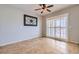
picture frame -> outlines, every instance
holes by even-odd
[[[28,15],[25,15],[24,13],[24,26],[37,26],[37,17],[32,16]]]

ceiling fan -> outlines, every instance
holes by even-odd
[[[35,11],[41,10],[41,14],[45,11],[51,12],[51,10],[49,8],[53,7],[55,5],[48,5],[48,6],[45,4],[39,4],[40,8],[34,10],[37,10]]]

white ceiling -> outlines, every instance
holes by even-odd
[[[45,13],[41,14],[41,11],[40,10],[38,11],[33,10],[41,7],[37,4],[13,4],[10,6],[13,6],[21,9],[25,11],[29,11],[30,13],[34,13],[38,15],[43,15],[49,14],[49,13],[49,12],[43,12]],[[54,4],[53,3],[54,7],[49,8],[52,12],[51,11],[50,13],[57,11],[68,7],[73,5],[71,4]]]

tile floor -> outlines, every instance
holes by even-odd
[[[71,53],[78,54],[79,52],[79,45],[74,44],[72,43],[68,43],[56,40],[48,38],[36,38],[38,39],[28,40],[24,41],[13,44],[8,45],[1,47],[0,48],[0,53],[3,54],[66,54],[64,53],[69,54],[73,54]]]

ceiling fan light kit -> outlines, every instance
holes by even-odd
[[[51,5],[47,6],[46,4],[39,4],[40,8],[34,10],[36,11],[41,10],[41,14],[45,11],[51,12],[51,10],[49,8],[53,7],[55,5]]]

